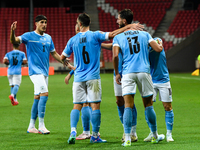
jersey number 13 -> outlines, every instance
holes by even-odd
[[[127,39],[129,44],[130,54],[133,54],[133,50],[134,48],[134,53],[138,53],[140,50],[140,43],[138,41],[138,36],[137,36],[130,38],[131,37],[127,37]],[[132,48],[132,42],[130,41],[134,40],[133,49]]]

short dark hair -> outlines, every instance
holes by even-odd
[[[43,15],[39,15],[35,18],[35,22],[37,22],[41,20],[47,20],[47,17]]]
[[[132,23],[133,19],[133,12],[129,9],[126,9],[122,10],[119,12],[120,18],[125,19],[126,19],[127,23],[130,24]]]
[[[89,15],[85,13],[81,13],[80,15],[79,13],[78,19],[84,27],[88,27],[90,24],[90,16]]]
[[[13,44],[14,49],[15,48],[17,48],[21,45],[18,43],[17,43]]]

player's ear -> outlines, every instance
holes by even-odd
[[[122,20],[124,25],[128,24],[127,23],[126,19],[124,19]]]
[[[37,26],[37,23],[39,22],[35,22],[35,26]]]
[[[80,23],[79,21],[79,27],[83,26],[82,25],[81,21]]]

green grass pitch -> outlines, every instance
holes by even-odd
[[[138,90],[135,96],[135,102],[137,110],[137,133],[139,138],[138,142],[132,143],[132,146],[125,148],[121,146],[121,139],[123,132],[123,128],[119,119],[115,99],[113,88],[113,74],[101,74],[102,92],[101,115],[101,126],[100,131],[102,139],[106,139],[108,143],[90,144],[88,140],[77,140],[75,145],[69,145],[67,142],[70,132],[70,113],[73,107],[72,98],[72,87],[73,77],[70,81],[70,85],[65,85],[64,80],[65,75],[54,75],[49,77],[49,98],[47,104],[45,118],[46,128],[52,132],[48,135],[32,134],[25,133],[29,124],[30,117],[33,100],[33,85],[28,76],[23,76],[21,85],[17,97],[19,104],[18,106],[12,106],[8,97],[10,93],[10,86],[9,88],[7,77],[0,77],[0,149],[25,150],[33,149],[34,150],[48,150],[75,149],[79,150],[86,149],[103,149],[112,150],[110,149],[118,150],[125,149],[144,150],[149,149],[156,150],[154,149],[165,150],[186,150],[190,149],[195,150],[200,149],[200,112],[199,108],[200,104],[200,77],[192,76],[188,73],[183,74],[170,74],[172,91],[174,118],[174,123],[173,134],[174,142],[168,143],[165,140],[157,144],[153,144],[142,141],[149,134],[149,130],[145,121],[143,104]],[[158,132],[160,133],[166,134],[166,129],[164,115],[165,112],[161,102],[157,98],[157,102],[154,103],[154,108],[156,112],[157,118]],[[78,134],[82,133],[82,128],[81,119],[80,117],[77,129]],[[36,127],[38,127],[38,120],[36,123]]]

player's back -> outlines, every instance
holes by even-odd
[[[153,83],[165,83],[169,81],[169,74],[167,66],[165,52],[163,47],[163,50],[161,52],[157,52],[155,51],[150,47],[150,52],[149,56],[150,62],[150,71],[152,78]]]
[[[114,38],[114,43],[116,39],[117,40],[119,44],[123,58],[123,74],[132,73],[143,72],[150,73],[149,54],[148,47],[148,43],[152,40],[153,40],[149,33],[148,33],[144,31],[137,31],[129,30],[125,32],[118,35]]]
[[[86,32],[81,32],[74,36],[72,39],[71,43],[73,43],[74,60],[75,68],[76,66],[74,82],[80,82],[89,80],[98,79],[100,78],[100,59],[101,43],[106,40],[106,38],[105,33],[97,31],[96,32],[88,31]]]
[[[14,74],[18,75],[21,74],[21,66],[23,62],[23,59],[25,59],[25,53],[18,50],[14,50],[6,54],[7,59],[8,57],[9,63],[8,74],[10,75],[14,75]]]

